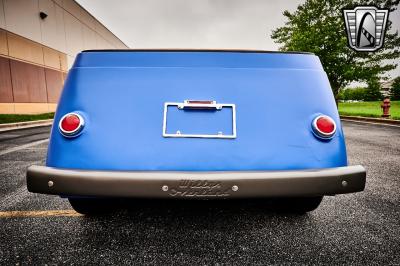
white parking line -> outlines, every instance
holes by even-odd
[[[72,210],[49,210],[47,211],[0,211],[0,219],[3,218],[13,218],[34,217],[48,217],[52,216],[59,217],[75,217],[84,216]]]
[[[43,143],[45,143],[49,141],[49,139],[43,139],[45,140],[41,140],[37,141],[22,145],[15,147],[2,151],[0,151],[0,156],[6,154],[20,150],[35,146],[39,145]]]

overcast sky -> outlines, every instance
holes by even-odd
[[[76,0],[131,48],[229,48],[277,50],[279,46],[270,37],[272,30],[284,24],[286,18],[281,14],[285,10],[294,11],[303,0],[176,0]],[[395,28],[400,29],[400,10],[391,15]],[[400,66],[390,74],[400,76]]]

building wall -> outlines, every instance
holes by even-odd
[[[0,0],[0,113],[41,113],[54,111],[68,70],[71,67],[77,53],[87,49],[124,49],[128,48],[125,44],[84,9],[72,0]],[[48,15],[45,19],[41,19],[39,15],[41,11]]]

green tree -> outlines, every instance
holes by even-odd
[[[283,15],[288,19],[285,25],[273,31],[271,37],[278,43],[284,45],[279,48],[283,51],[304,51],[311,52],[317,55],[320,59],[328,76],[334,95],[337,96],[339,89],[354,81],[368,81],[376,77],[383,78],[385,72],[395,69],[398,65],[391,62],[400,57],[400,39],[398,31],[392,32],[391,13],[396,10],[399,4],[400,0],[387,0],[365,1],[343,0],[307,0],[304,4],[298,6],[297,10],[292,13],[288,11],[284,11]],[[375,52],[357,52],[348,47],[347,35],[345,29],[345,24],[342,11],[343,8],[353,8],[358,5],[374,5],[380,8],[388,8],[390,12],[386,33],[384,45],[381,49]]]
[[[392,83],[391,94],[391,99],[394,100],[400,100],[400,77],[396,77],[398,78],[395,78],[393,84]]]
[[[359,87],[358,88],[352,89],[351,100],[357,100],[361,101],[362,100],[366,100],[367,96],[366,97],[367,92],[367,88]]]
[[[366,99],[367,89],[362,87],[358,87],[356,88],[349,88],[341,89],[337,96],[337,99],[340,100],[357,100],[361,101]]]
[[[336,99],[339,101],[343,100],[347,100],[345,99],[344,90],[340,90],[337,95]]]
[[[381,89],[379,81],[376,77],[375,79],[370,79],[368,83],[368,86],[365,93],[365,97],[364,100],[369,101],[375,101],[380,100],[382,99],[382,95],[380,91]]]

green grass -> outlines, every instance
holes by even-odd
[[[339,105],[339,113],[342,115],[363,116],[366,117],[381,117],[382,112],[381,105],[382,101],[374,101],[372,102],[358,102],[354,103],[340,102]],[[390,111],[391,117],[389,118],[400,120],[400,101],[391,101],[391,106]]]
[[[348,103],[344,102],[339,103],[339,113],[342,115],[363,116],[368,117],[381,117],[382,111],[380,106],[382,102],[378,101],[372,102],[366,102]],[[38,120],[51,119],[54,117],[54,113],[45,113],[43,114],[28,115],[6,114],[0,114],[0,124],[18,122],[31,121]],[[390,110],[391,118],[400,120],[400,101],[391,101],[391,106]]]
[[[20,122],[29,121],[42,120],[49,119],[53,119],[54,115],[54,113],[45,113],[43,114],[28,115],[10,114],[0,114],[0,124],[9,123]]]

